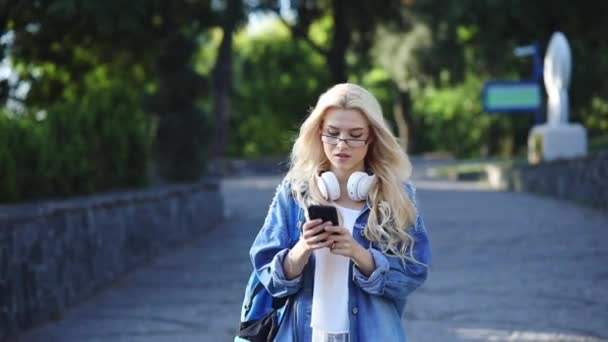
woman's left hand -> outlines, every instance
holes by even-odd
[[[329,248],[332,253],[337,255],[341,255],[352,259],[361,254],[364,249],[353,237],[349,230],[343,227],[337,226],[330,226],[325,228],[325,231],[333,233],[329,236],[328,240],[334,241],[329,247]]]
[[[353,237],[350,231],[344,227],[336,226],[325,227],[325,231],[333,233],[328,238],[328,243],[330,239],[333,243],[329,247],[332,254],[345,256],[351,259],[366,276],[370,276],[375,268],[375,262],[370,252],[359,244]]]

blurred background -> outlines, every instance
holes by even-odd
[[[387,121],[412,159],[420,209],[425,214],[435,256],[430,279],[409,301],[405,322],[411,341],[605,341],[608,337],[607,211],[608,205],[608,77],[607,1],[456,0],[171,0],[0,0],[0,341],[231,341],[237,327],[246,280],[252,269],[247,252],[264,218],[297,130],[320,94],[337,82],[355,82],[369,89],[380,101]],[[537,44],[541,59],[555,31],[565,33],[572,53],[572,74],[569,87],[569,120],[586,128],[587,157],[534,165],[528,161],[530,129],[546,121],[546,93],[532,57],[514,53],[518,47]],[[539,112],[484,112],[481,92],[489,80],[533,81],[541,86],[542,102]]]
[[[532,58],[516,57],[512,49],[538,41],[543,55],[553,31],[564,31],[572,48],[573,70],[570,88],[570,121],[582,123],[588,130],[591,151],[608,147],[608,46],[605,27],[608,4],[592,1],[443,1],[433,0],[367,1],[311,0],[289,1],[154,1],[4,0],[0,1],[0,59],[0,201],[9,202],[45,197],[83,194],[110,189],[145,185],[152,180],[191,181],[206,173],[211,159],[228,158],[285,157],[295,132],[319,94],[335,83],[349,81],[368,87],[381,101],[385,114],[410,154],[443,153],[459,158],[525,158],[527,136],[535,121],[532,114],[499,115],[483,113],[480,98],[481,85],[489,79],[532,79]]]

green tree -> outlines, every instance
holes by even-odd
[[[400,144],[405,150],[416,151],[415,127],[414,118],[411,112],[412,100],[412,93],[418,90],[429,77],[425,72],[422,65],[428,57],[432,45],[430,28],[422,22],[409,15],[411,28],[407,31],[396,31],[383,26],[378,29],[379,38],[374,46],[372,56],[391,76],[392,97],[394,102],[392,113],[397,126]]]
[[[570,41],[574,62],[570,91],[571,99],[571,120],[587,122],[592,129],[589,133],[598,134],[602,113],[599,103],[608,97],[608,89],[602,75],[608,71],[608,65],[603,57],[608,51],[604,33],[603,19],[608,15],[608,5],[601,2],[572,3],[564,0],[554,1],[479,1],[467,0],[456,2],[448,2],[436,0],[407,1],[402,9],[409,22],[418,23],[429,29],[428,44],[423,44],[416,54],[406,53],[416,34],[415,24],[404,31],[393,28],[384,28],[378,36],[377,47],[392,46],[396,48],[377,48],[376,60],[389,70],[400,91],[409,92],[413,105],[419,111],[411,112],[412,122],[422,122],[422,117],[429,113],[425,106],[415,105],[417,101],[428,103],[424,97],[434,89],[444,88],[448,92],[458,93],[473,76],[479,80],[532,78],[532,64],[529,59],[517,58],[512,52],[514,47],[539,41],[543,55],[552,33],[558,30],[564,32]],[[493,117],[487,129],[490,133],[478,150],[493,154],[501,153],[505,145],[512,145],[512,154],[525,148],[527,134],[532,124],[531,115],[526,118],[516,115]],[[404,80],[415,81],[415,87],[404,85]],[[483,123],[487,114],[480,112],[476,114]],[[431,146],[440,146],[440,141],[434,141]],[[415,141],[423,142],[419,134]],[[444,110],[453,112],[456,108]]]
[[[120,188],[145,185],[152,138],[152,129],[150,120],[140,108],[139,104],[141,95],[126,83],[109,78],[105,67],[99,67],[85,76],[85,84],[91,87],[84,96],[76,101],[60,102],[38,112],[14,114],[7,110],[0,111],[0,166],[0,201],[20,201],[33,198],[67,196]]]
[[[45,108],[61,101],[75,101],[83,96],[91,87],[85,87],[83,76],[100,65],[106,67],[111,74],[147,94],[147,109],[156,114],[159,140],[162,145],[156,144],[156,160],[167,162],[159,167],[161,175],[173,180],[196,180],[202,172],[201,151],[202,145],[200,137],[208,135],[203,122],[205,116],[196,106],[194,98],[207,89],[205,80],[195,74],[189,64],[193,50],[192,46],[199,35],[217,22],[209,1],[191,1],[137,0],[126,3],[116,0],[102,2],[74,0],[49,0],[31,3],[13,1],[5,5],[6,15],[1,17],[3,29],[13,31],[16,37],[12,57],[22,80],[32,82],[32,88],[27,97],[25,104],[32,108]],[[182,65],[169,65],[165,63],[185,63]],[[178,95],[178,89],[187,90]],[[166,167],[173,167],[172,172]]]
[[[215,137],[212,148],[212,152],[215,157],[224,157],[229,139],[228,133],[229,131],[228,127],[231,114],[231,96],[233,85],[233,37],[237,29],[242,26],[245,20],[245,8],[242,0],[227,0],[219,2],[218,15],[218,20],[222,35],[222,39],[218,47],[217,57],[211,74],[212,78],[213,98],[213,108],[215,127]]]
[[[375,29],[381,22],[387,24],[403,27],[404,19],[401,15],[401,1],[393,0],[380,2],[369,0],[359,0],[353,3],[345,0],[323,0],[291,1],[288,9],[294,13],[293,18],[285,19],[279,0],[262,0],[257,2],[257,9],[274,11],[282,21],[290,30],[292,37],[306,42],[318,53],[324,57],[331,77],[331,83],[341,83],[347,81],[349,68],[347,57],[349,50],[355,51],[361,58],[367,58],[375,36]],[[320,43],[311,32],[311,25],[327,16],[331,19],[330,32],[325,40]]]
[[[323,58],[313,51],[309,45],[300,41],[293,42],[290,38],[289,33],[280,23],[276,23],[269,31],[255,35],[250,35],[245,31],[240,32],[236,39],[235,74],[235,93],[233,97],[234,116],[231,121],[231,130],[236,133],[231,139],[229,155],[253,157],[268,155],[283,155],[287,153],[292,143],[291,139],[310,108],[314,105],[318,96],[326,87],[329,77]]]

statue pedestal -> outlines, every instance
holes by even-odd
[[[533,164],[545,161],[582,157],[587,154],[587,136],[585,128],[579,124],[563,124],[551,125],[545,124],[534,126],[531,130],[528,137],[528,161]]]

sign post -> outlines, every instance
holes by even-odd
[[[533,78],[528,80],[501,80],[487,81],[484,85],[482,91],[482,103],[484,111],[490,113],[497,113],[503,112],[518,113],[535,112],[535,124],[541,124],[542,120],[541,110],[542,108],[542,91],[540,86],[540,82],[542,75],[542,66],[540,59],[539,47],[538,42],[527,46],[521,46],[514,49],[514,54],[519,57],[529,56],[533,56]]]

